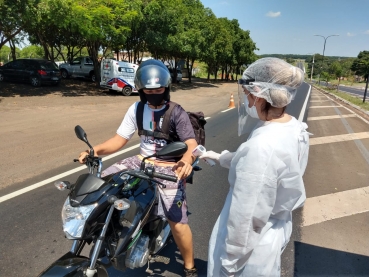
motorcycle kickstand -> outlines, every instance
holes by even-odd
[[[148,260],[148,266],[146,270],[147,273],[152,274],[153,272],[149,267],[150,262],[154,263],[155,262],[160,262],[165,264],[169,264],[170,260],[171,259],[163,256],[156,255],[154,256],[150,256]]]
[[[147,264],[147,266],[146,273],[153,274],[153,269],[152,271],[149,267],[150,263],[150,259],[149,257]]]

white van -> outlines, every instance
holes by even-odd
[[[101,79],[100,86],[113,90],[121,92],[125,96],[129,96],[133,92],[137,92],[134,85],[134,81],[135,75],[138,65],[126,62],[109,59],[103,59],[101,63]]]

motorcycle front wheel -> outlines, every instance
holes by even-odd
[[[73,255],[71,252],[69,252],[63,256],[56,261],[41,273],[38,277],[86,277],[85,272],[91,261],[86,257]],[[105,268],[99,261],[96,265],[97,267],[97,271],[93,277],[109,277],[109,276]]]

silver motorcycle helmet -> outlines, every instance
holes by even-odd
[[[155,89],[165,87],[164,98],[165,101],[170,101],[170,92],[172,79],[169,71],[167,67],[159,60],[151,59],[145,61],[141,63],[136,72],[134,81],[136,89],[138,90],[141,102],[146,103],[147,101],[145,94],[142,89]]]

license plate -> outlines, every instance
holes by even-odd
[[[56,77],[52,77],[51,80],[57,80],[55,81],[60,80]]]

